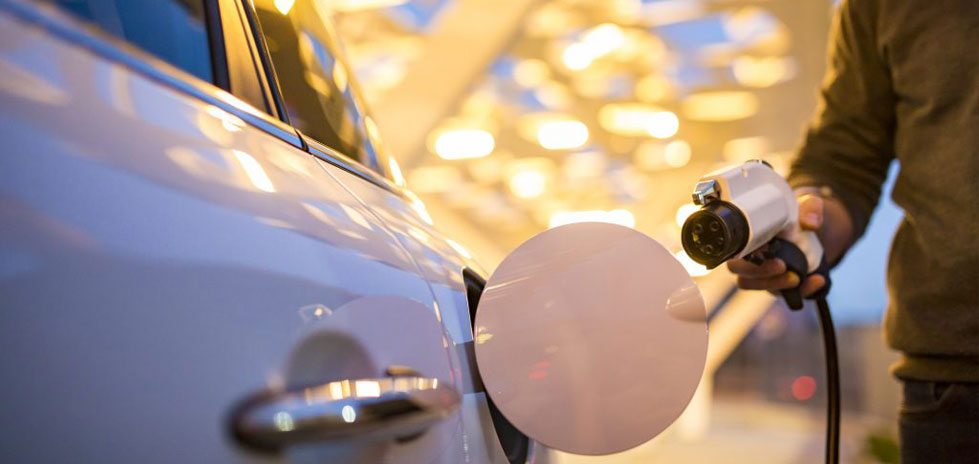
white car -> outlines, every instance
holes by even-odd
[[[498,463],[535,461],[535,444],[505,421],[474,384],[471,313],[483,285],[480,271],[461,248],[432,229],[418,203],[398,183],[397,168],[386,159],[318,1],[226,0],[68,0],[51,2],[0,1],[0,369],[3,373],[0,462],[270,462],[303,452],[303,413],[316,415],[319,436],[332,439],[327,461],[376,462]],[[318,384],[326,388],[320,410],[264,418],[259,407],[236,412],[235,407],[273,389],[289,392]],[[405,403],[406,391],[431,407],[420,411]],[[354,402],[357,390],[376,396]],[[370,440],[372,432],[398,439]],[[288,395],[273,399],[288,409]]]
[[[511,424],[488,399],[475,364],[473,320],[484,283],[483,272],[462,247],[434,230],[421,202],[405,189],[396,163],[384,155],[321,3],[314,0],[0,0],[0,396],[0,462],[213,462],[542,463],[546,450]],[[632,411],[624,390],[670,392],[669,384],[652,388],[626,364],[612,374],[609,408],[589,406],[596,416],[618,405]],[[606,378],[566,382],[553,375],[554,386],[523,398],[576,398]],[[630,338],[608,356],[625,360],[633,342]],[[627,445],[652,436],[641,429]],[[596,422],[576,429],[593,435]]]

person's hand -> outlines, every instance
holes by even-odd
[[[852,242],[853,229],[852,222],[846,210],[838,200],[811,195],[803,195],[799,200],[799,216],[800,226],[805,230],[815,231],[823,246],[827,261],[834,264]],[[738,259],[727,262],[728,269],[738,276],[738,286],[743,289],[756,290],[767,290],[773,292],[798,286],[801,278],[805,277],[800,290],[804,297],[816,292],[826,284],[825,277],[818,275],[800,276],[793,272],[787,272],[785,263],[778,259],[767,259],[760,265],[749,262],[743,259]]]

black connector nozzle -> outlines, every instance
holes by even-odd
[[[681,235],[682,245],[687,255],[696,262],[704,265],[709,269],[713,269],[738,253],[747,245],[749,232],[747,220],[741,211],[729,203],[722,201],[712,201],[689,216],[683,224]]]

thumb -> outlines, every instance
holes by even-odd
[[[800,224],[803,229],[812,230],[817,230],[821,227],[823,220],[823,199],[814,195],[807,195],[799,198],[799,216]]]

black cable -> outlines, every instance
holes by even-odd
[[[825,463],[830,464],[837,464],[839,459],[840,404],[840,388],[838,358],[835,332],[828,304],[824,298],[818,298],[816,302],[824,347],[826,370],[827,394],[826,440]]]

